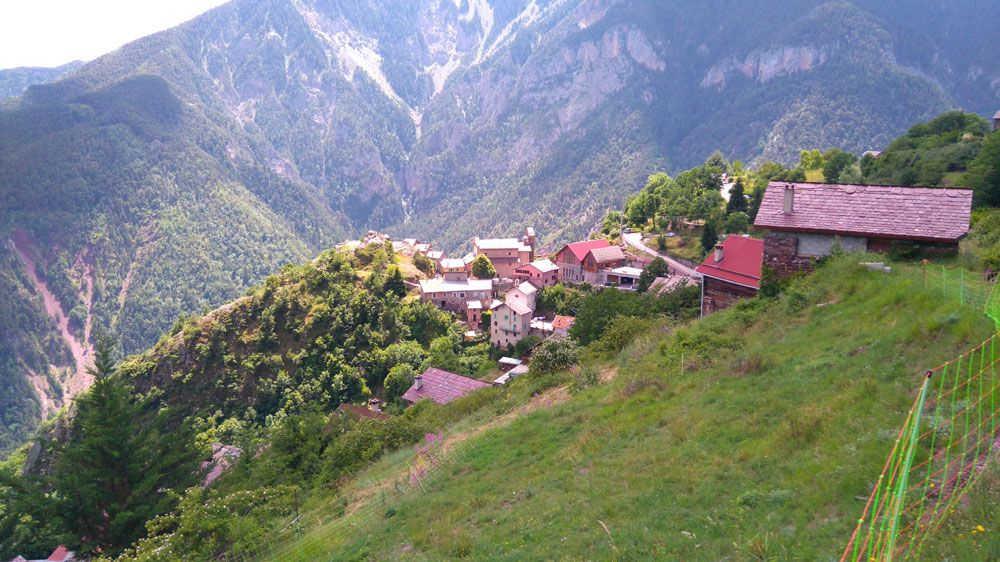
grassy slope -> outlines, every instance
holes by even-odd
[[[838,557],[910,403],[922,369],[952,357],[991,334],[992,324],[973,310],[958,310],[922,288],[917,270],[903,270],[887,276],[862,270],[848,257],[793,287],[778,302],[748,304],[669,334],[656,334],[634,344],[617,358],[621,376],[563,403],[531,413],[463,442],[436,476],[405,492],[353,490],[376,505],[309,529],[303,536],[279,546],[273,559],[306,560],[320,553],[338,559],[437,559],[462,556],[484,559],[751,559],[759,557],[816,560]],[[413,453],[401,452],[383,461],[356,481],[374,490],[382,479],[412,467]],[[1000,530],[989,506],[974,515],[995,534]]]

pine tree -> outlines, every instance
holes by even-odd
[[[388,276],[383,286],[384,291],[387,293],[393,293],[400,297],[406,296],[407,290],[400,268],[396,266],[391,266],[389,269]]]
[[[704,227],[701,237],[701,243],[703,250],[706,254],[712,250],[718,241],[718,236],[716,228],[712,221],[707,221]]]
[[[194,476],[195,460],[190,431],[185,428],[176,428],[165,434],[160,431],[164,421],[158,417],[140,424],[142,403],[133,396],[124,382],[115,375],[116,366],[108,342],[100,342],[97,347],[94,365],[90,372],[95,380],[89,391],[77,399],[70,439],[59,453],[53,477],[54,487],[61,501],[60,514],[67,528],[80,539],[83,551],[107,553],[128,545],[143,535],[145,521],[170,509],[173,501],[166,489],[190,483]]]
[[[735,183],[730,192],[730,197],[726,209],[727,214],[735,212],[747,212],[748,208],[743,185],[742,180],[738,178]]]

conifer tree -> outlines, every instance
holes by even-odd
[[[726,209],[727,214],[735,212],[747,212],[748,208],[743,185],[742,180],[738,178],[735,183],[730,193],[730,197]]]
[[[400,297],[406,296],[407,290],[401,271],[398,266],[391,266],[388,272],[388,276],[383,286],[383,288],[386,293],[393,293]]]

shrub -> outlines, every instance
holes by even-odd
[[[592,365],[584,365],[575,376],[571,385],[571,390],[574,392],[578,392],[590,387],[594,386],[599,382],[600,378],[598,369]]]
[[[552,373],[573,366],[578,360],[578,346],[572,341],[565,338],[553,338],[546,341],[538,347],[533,355],[530,367],[533,374],[543,374]]]
[[[386,401],[394,401],[401,397],[411,386],[417,373],[413,366],[408,363],[400,363],[391,368],[384,381],[384,392]]]

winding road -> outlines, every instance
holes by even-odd
[[[626,244],[646,253],[652,255],[659,257],[666,261],[672,274],[686,276],[697,280],[702,276],[693,268],[675,259],[664,253],[660,253],[646,245],[642,240],[642,232],[624,232],[622,237]]]

